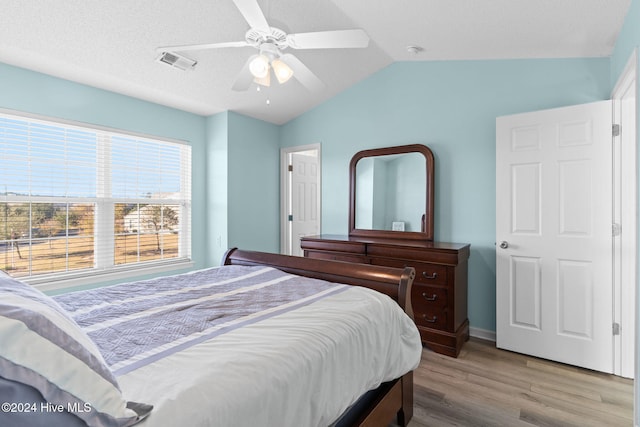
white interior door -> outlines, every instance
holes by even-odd
[[[613,361],[612,207],[612,113],[610,100],[594,103],[502,117],[496,121],[496,275],[496,329],[498,347],[604,372],[612,372]]]
[[[315,235],[319,233],[318,202],[318,183],[319,179],[318,160],[318,156],[302,152],[302,153],[291,153],[291,211],[289,220],[291,227],[291,255],[303,256],[300,246],[300,238],[309,235]]]

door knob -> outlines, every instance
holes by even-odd
[[[510,246],[509,245],[507,241],[502,241],[500,244],[500,248],[505,249],[506,249]]]

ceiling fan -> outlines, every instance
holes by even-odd
[[[251,28],[246,32],[244,41],[159,47],[157,51],[163,53],[179,52],[220,48],[243,47],[251,46],[259,50],[259,53],[250,56],[233,84],[232,89],[238,91],[247,90],[253,82],[265,86],[270,86],[271,70],[280,84],[284,83],[294,76],[303,86],[312,91],[320,91],[324,86],[323,82],[305,65],[295,55],[281,52],[286,49],[364,48],[368,46],[369,36],[361,29],[343,30],[289,34],[278,28],[270,27],[259,5],[256,0],[232,0]]]

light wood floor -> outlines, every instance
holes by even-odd
[[[441,426],[583,426],[633,426],[633,381],[609,375],[496,349],[494,343],[472,338],[465,346],[457,359],[441,355],[425,349],[420,366],[414,373],[414,416],[408,427]]]

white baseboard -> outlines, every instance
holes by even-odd
[[[490,341],[495,342],[496,342],[496,332],[494,331],[486,330],[479,328],[470,327],[469,329],[470,335],[472,337]]]

